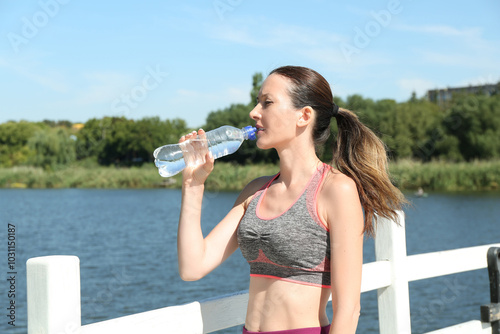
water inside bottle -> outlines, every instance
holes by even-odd
[[[185,168],[185,163],[182,151],[176,151],[166,154],[165,150],[161,150],[165,147],[161,147],[154,151],[155,161],[155,165],[158,169],[159,173],[162,177],[167,177],[172,176],[176,174]]]
[[[241,144],[241,141],[237,140],[227,140],[227,141],[216,144],[210,147],[210,150],[216,159],[226,155],[232,154],[233,153],[237,151]]]

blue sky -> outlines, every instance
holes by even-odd
[[[56,0],[25,1],[3,0],[0,4],[0,122],[11,120],[40,121],[44,119],[81,122],[106,116],[122,116],[135,119],[158,116],[162,119],[183,118],[192,128],[202,125],[210,111],[227,107],[232,103],[248,103],[252,74],[260,72],[265,75],[275,67],[291,64],[310,67],[323,74],[330,83],[336,96],[344,98],[351,94],[358,94],[375,99],[390,98],[399,101],[406,101],[414,90],[421,97],[428,89],[500,82],[500,2],[496,0],[462,1],[397,0],[335,1],[318,0],[298,1],[224,0],[184,1],[132,1]]]

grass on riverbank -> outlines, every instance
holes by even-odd
[[[500,191],[500,160],[498,161],[477,161],[466,163],[454,163],[438,162],[424,163],[408,161],[401,161],[390,165],[390,172],[394,177],[396,185],[403,190],[413,190],[421,187],[427,191]]]
[[[46,171],[41,168],[26,166],[10,168],[0,168],[0,188],[130,188],[152,188],[159,187],[178,188],[181,184],[181,174],[168,178],[162,178],[153,164],[148,164],[141,167],[121,168],[92,165],[83,166],[76,164],[71,166],[62,167],[53,171]],[[228,163],[216,162],[216,167],[206,183],[206,188],[210,190],[233,191],[242,189],[250,180],[263,175],[269,175],[277,172],[277,167],[273,165],[253,165],[241,166]]]
[[[53,171],[46,171],[40,168],[28,167],[0,168],[0,188],[144,188],[165,187],[180,188],[181,178],[180,174],[170,178],[161,178],[153,164],[148,164],[141,167],[123,168],[105,167],[94,164],[74,164],[76,165],[62,167]],[[466,163],[447,163],[439,162],[425,163],[406,161],[401,161],[396,163],[391,163],[390,168],[394,181],[401,190],[413,190],[421,187],[427,191],[500,191],[500,161],[486,161]],[[207,181],[206,188],[210,190],[229,191],[239,191],[250,181],[258,176],[275,174],[279,169],[274,165],[251,165],[241,166],[228,163],[216,162],[216,167]]]

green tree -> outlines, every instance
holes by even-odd
[[[70,163],[74,161],[76,157],[75,144],[76,137],[72,136],[69,130],[62,128],[45,128],[37,131],[28,141],[28,145],[35,153],[30,159],[31,164],[46,169],[52,169],[58,165],[62,165]]]
[[[24,121],[16,122],[10,121],[5,123],[0,124],[0,166],[9,167],[26,164],[30,158],[34,153],[28,146],[28,139],[33,136],[35,132],[41,129],[41,126],[30,122]]]
[[[82,129],[77,134],[77,141],[76,145],[77,159],[80,160],[88,158],[97,158],[101,153],[104,147],[106,139],[109,135],[111,128],[112,119],[108,117],[105,117],[101,119],[94,118],[87,121]]]
[[[101,164],[108,165],[112,164],[121,165],[127,164],[132,159],[133,153],[130,148],[130,143],[132,140],[132,126],[133,120],[128,120],[124,117],[112,117],[109,130],[107,131],[107,135],[104,141],[104,145],[98,155],[98,160]]]
[[[257,73],[253,75],[252,80],[252,89],[250,93],[250,105],[254,105],[257,103],[258,95],[262,85],[263,81],[263,77],[262,73]]]
[[[395,137],[398,153],[398,157],[403,158],[415,158],[423,160],[429,160],[430,155],[425,155],[422,149],[422,145],[430,140],[432,135],[432,129],[438,128],[442,118],[442,113],[436,105],[424,99],[417,99],[414,95],[406,102],[398,104],[398,119],[399,129]]]
[[[60,127],[71,128],[72,124],[73,123],[67,120],[61,120],[57,121],[49,120],[46,119],[42,121],[43,124],[53,128],[56,127]]]
[[[158,117],[146,118],[136,121],[127,119],[123,117],[106,117],[102,119],[92,119],[87,122],[77,135],[78,139],[77,144],[78,159],[83,159],[93,157],[101,164],[106,165],[114,164],[128,166],[152,162],[153,158],[152,154],[155,148],[160,146],[177,142],[180,137],[188,131],[185,121],[180,119],[161,121]]]
[[[442,125],[444,135],[442,141],[447,140],[447,142],[453,141],[458,147],[458,149],[463,158],[468,161],[476,159],[488,159],[500,157],[500,123],[500,97],[496,95],[492,96],[482,95],[462,95],[456,97],[452,102],[451,107],[446,112]],[[445,153],[438,150],[437,155]],[[454,141],[447,137],[456,137]]]
[[[154,158],[153,153],[156,148],[167,144],[176,143],[181,136],[187,132],[187,127],[185,121],[179,119],[162,121],[157,117],[150,118],[146,118],[133,122],[129,126],[130,136],[129,141],[126,146],[127,150],[125,157],[125,164],[140,164],[153,162]]]
[[[400,128],[403,124],[398,123],[399,115],[396,101],[388,99],[376,101],[371,109],[374,113],[372,117],[373,121],[377,123],[373,128],[377,130],[380,137],[382,139],[389,149],[390,154],[395,157],[398,157],[398,144],[396,140],[396,137],[401,130]]]
[[[231,125],[240,128],[249,125],[252,121],[249,116],[249,114],[253,107],[248,104],[233,104],[226,108],[222,109],[212,112],[207,116],[204,128],[207,131],[215,129],[223,125]]]

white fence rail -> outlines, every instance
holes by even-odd
[[[210,333],[222,329],[244,324],[248,295],[246,291],[199,302],[195,302],[178,306],[173,306],[81,326],[79,258],[72,256],[48,256],[29,259],[27,263],[28,309],[28,334],[108,334],[112,333],[129,334],[141,333],[150,334],[168,333],[181,334]],[[375,241],[376,262],[363,264],[362,292],[377,290],[380,334],[411,334],[409,294],[408,282],[418,280],[473,270],[487,268],[487,250],[491,247],[500,247],[500,243],[410,256],[406,256],[406,241],[403,215],[400,213],[400,226],[380,218]],[[466,334],[492,333],[491,324],[475,320],[432,332],[427,334]]]

